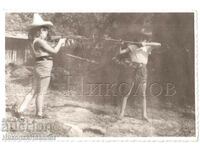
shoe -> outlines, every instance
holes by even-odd
[[[36,119],[48,119],[49,117],[49,116],[45,114],[43,115],[37,115],[39,114],[35,115]]]
[[[17,118],[22,119],[26,118],[24,117],[22,112],[16,112],[18,111],[14,112],[14,116]]]
[[[144,117],[143,115],[142,119],[143,121],[150,122],[148,117]]]
[[[17,109],[17,105],[15,105],[17,104],[13,105],[12,110],[13,115],[17,118],[22,119],[24,119],[23,113],[18,111]]]

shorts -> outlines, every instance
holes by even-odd
[[[132,90],[132,91],[135,95],[136,93],[140,95],[137,96],[142,96],[146,93],[147,79],[147,70],[146,65],[142,65],[142,66],[135,68],[134,67],[134,72],[132,76],[132,80],[134,84],[134,86]],[[137,93],[138,92],[140,93]]]
[[[51,75],[52,68],[53,66],[53,61],[51,60],[45,60],[41,61],[36,61],[34,71],[34,75],[37,77],[41,78],[50,77]]]
[[[147,83],[147,70],[146,65],[141,65],[143,66],[139,66],[135,69],[135,73],[133,77],[136,82],[139,83]]]

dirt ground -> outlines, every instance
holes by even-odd
[[[120,108],[109,105],[100,105],[95,103],[91,101],[83,101],[80,97],[72,96],[67,96],[64,92],[53,90],[49,90],[46,96],[44,106],[45,112],[51,118],[47,119],[39,120],[34,118],[35,110],[35,105],[33,101],[29,106],[29,109],[25,113],[25,120],[22,122],[26,121],[32,124],[35,123],[41,123],[45,124],[50,123],[57,127],[56,128],[52,128],[47,131],[43,131],[42,134],[60,136],[67,136],[102,137],[146,137],[169,136],[188,136],[195,136],[195,116],[194,112],[187,112],[183,110],[177,110],[165,108],[160,109],[155,107],[148,107],[148,113],[150,120],[148,123],[140,119],[140,109],[136,107],[128,107],[126,112],[126,116],[122,119],[118,119],[117,115]],[[6,76],[6,119],[16,119],[12,113],[12,107],[15,103],[19,103],[23,98],[26,93],[30,90],[30,85],[28,79],[27,81],[23,79],[23,82],[19,79],[15,77],[10,78],[8,74]],[[39,132],[37,131],[19,131],[10,127],[8,133],[14,133],[18,135],[28,135]]]

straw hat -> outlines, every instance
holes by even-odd
[[[28,26],[28,30],[33,29],[33,28],[42,26],[51,27],[53,26],[53,23],[50,21],[44,21],[40,15],[36,13],[35,13],[33,17],[33,21],[32,24],[31,24]]]

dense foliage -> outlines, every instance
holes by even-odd
[[[194,13],[113,13],[43,13],[42,16],[45,20],[50,20],[54,23],[53,34],[60,35],[81,35],[86,37],[95,38],[88,41],[80,41],[68,51],[75,55],[98,61],[101,64],[97,65],[90,64],[82,61],[67,58],[67,56],[63,55],[64,51],[62,51],[58,54],[55,62],[57,66],[63,67],[72,73],[87,77],[91,81],[99,82],[102,81],[111,81],[117,77],[117,67],[111,63],[111,58],[119,51],[119,44],[114,42],[104,41],[101,37],[108,36],[117,39],[121,39],[133,41],[136,40],[139,35],[142,28],[144,28],[153,32],[153,40],[162,43],[162,47],[157,51],[153,52],[150,57],[148,66],[149,74],[149,82],[157,82],[164,84],[169,82],[175,84],[177,93],[175,97],[170,97],[170,102],[183,105],[194,105]],[[6,32],[26,32],[27,25],[31,23],[33,13],[7,13],[6,16],[6,27],[5,25]],[[162,95],[161,101],[165,101],[165,96]]]

